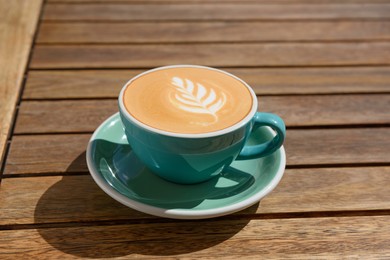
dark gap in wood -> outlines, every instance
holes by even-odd
[[[107,226],[126,225],[149,224],[158,224],[184,222],[189,223],[194,222],[199,223],[212,221],[217,222],[246,220],[276,219],[314,218],[337,217],[377,216],[386,216],[390,215],[390,209],[379,209],[377,210],[363,210],[341,211],[324,211],[302,212],[280,213],[251,214],[233,215],[210,219],[194,220],[179,220],[153,217],[141,219],[123,219],[113,220],[91,221],[81,221],[42,223],[20,224],[0,225],[0,230],[19,230],[34,229],[63,228]]]
[[[362,95],[386,95],[390,94],[390,87],[389,91],[367,92],[346,92],[312,93],[277,93],[261,94],[257,94],[257,97],[261,98],[264,97],[283,97],[306,96],[308,97],[313,96],[339,96]],[[53,98],[49,97],[39,98],[22,98],[23,101],[34,102],[58,101],[79,101],[102,100],[116,100],[119,98],[116,96],[107,96],[105,97],[73,97],[69,98],[65,97],[63,98]]]
[[[79,97],[65,98],[48,98],[44,97],[46,98],[24,98],[23,101],[32,101],[36,102],[53,101],[81,101],[98,100],[116,100],[119,98],[117,97]],[[264,96],[263,94],[262,96]],[[390,94],[390,91],[389,92]],[[119,97],[119,94],[118,95]]]
[[[103,42],[101,43],[93,42],[39,42],[35,45],[42,46],[75,46],[73,45],[81,46],[85,45],[90,46],[127,46],[131,45],[135,46],[156,45],[193,45],[224,44],[279,44],[302,43],[365,43],[386,43],[390,41],[390,39],[347,39],[343,40],[339,39],[337,40],[267,40],[247,41],[243,40],[227,41],[187,41],[179,42],[181,41],[170,42],[166,42],[162,41],[154,42],[149,41],[141,42]]]
[[[43,177],[68,176],[80,176],[89,175],[89,171],[87,169],[86,171],[72,172],[63,172],[55,173],[57,172],[47,173],[31,173],[5,174],[3,175],[3,179],[12,178],[22,178],[39,177]]]
[[[117,24],[115,23],[133,24],[156,23],[148,20],[98,20],[93,22],[95,24],[103,24],[110,23]],[[68,21],[56,20],[44,20],[43,23],[46,24],[57,24],[68,23],[75,24],[79,23],[81,24],[88,23],[92,23],[87,20],[81,22],[72,20]],[[390,18],[365,18],[367,19],[359,18],[351,18],[347,20],[352,21],[356,20],[356,22],[369,21],[367,22],[374,21],[372,22],[390,21]],[[223,20],[222,22],[228,24],[233,23],[231,24],[247,23],[258,22],[255,20]],[[170,24],[181,24],[191,23],[195,22],[190,20],[176,21],[169,20],[165,21],[163,20],[158,22],[161,24],[165,23]],[[311,21],[315,22],[326,23],[339,22],[343,18],[336,18],[315,20],[314,17]],[[290,23],[295,21],[298,23],[303,19],[296,18],[298,19],[282,20],[272,20],[268,23]],[[197,20],[195,24],[200,24],[205,23],[205,24],[217,22],[216,23],[220,21],[214,20]],[[302,20],[306,22],[306,18]],[[267,22],[266,20],[261,22]]]
[[[346,125],[340,124],[318,125],[308,125],[298,126],[300,125],[294,126],[286,126],[287,130],[308,130],[317,129],[315,130],[321,129],[325,129],[323,130],[330,129],[346,129],[365,128],[386,128],[390,127],[390,122],[386,123],[379,123],[359,124],[344,124]]]
[[[341,168],[339,169],[346,168],[362,168],[367,167],[371,168],[376,167],[380,168],[381,167],[390,167],[390,162],[376,162],[372,163],[350,163],[328,164],[314,164],[306,165],[308,164],[302,165],[286,165],[286,170],[295,169],[322,169]],[[46,177],[50,177],[73,176],[84,176],[89,175],[88,169],[80,170],[76,172],[59,172],[37,173],[32,173],[4,174],[2,179],[19,178],[23,178]]]
[[[290,18],[272,19],[268,18],[250,19],[245,19],[240,19],[180,19],[164,19],[146,20],[142,19],[126,20],[109,20],[99,19],[101,20],[93,19],[67,19],[58,20],[52,19],[43,19],[44,22],[55,23],[121,23],[125,22],[148,23],[173,22],[230,22],[234,21],[241,22],[277,22],[281,21],[286,22],[307,22],[311,21],[315,22],[330,21],[338,22],[347,21],[386,21],[390,20],[390,18],[321,18],[295,18],[297,19]]]
[[[1,185],[1,181],[4,177],[5,178],[3,173],[4,173],[5,168],[6,164],[6,159],[8,156],[10,148],[10,141],[8,140],[6,140],[6,142],[3,155],[3,159],[1,160],[0,169],[0,183]]]
[[[261,94],[257,94],[258,97],[267,97],[267,96],[271,97],[278,96],[282,97],[299,96],[336,96],[355,95],[379,95],[390,94],[390,88],[389,86],[389,91],[368,92],[363,92],[365,91],[359,92],[331,92],[327,93],[323,92],[319,93],[279,93]]]
[[[301,218],[314,218],[337,217],[346,217],[369,216],[385,216],[390,215],[390,209],[378,209],[376,210],[368,210],[334,211],[321,211],[303,212],[281,213],[259,214],[255,214],[251,215],[251,219],[278,219]]]
[[[80,68],[67,68],[63,69],[55,68],[44,69],[40,68],[30,68],[29,71],[51,72],[52,71],[64,71],[64,72],[77,70],[76,71],[82,70],[86,71],[105,70],[113,70],[120,71],[124,72],[129,70],[129,69],[133,70],[137,70],[150,69],[155,67],[126,67],[124,68],[84,68],[86,69]],[[381,65],[371,65],[367,66],[361,65],[334,65],[330,66],[320,65],[300,65],[295,69],[305,68],[317,68],[315,67],[326,68],[348,67],[355,68],[355,67],[362,68],[370,68],[375,67],[382,68],[386,68],[390,67],[390,64],[383,64]],[[257,69],[272,70],[275,69],[271,67],[257,66],[214,66],[215,68],[234,69]],[[282,66],[277,66],[281,68],[286,68],[293,69],[292,66]]]
[[[98,1],[93,0],[80,2],[66,2],[60,0],[58,1],[49,1],[48,4],[51,5],[94,5],[94,4],[98,5],[102,4],[107,5],[107,4],[111,5],[192,5],[201,4],[224,5],[239,5],[243,4],[254,5],[286,5],[284,4],[293,5],[327,5],[330,3],[319,2],[301,1],[294,2],[283,1],[276,3],[271,0],[269,1],[259,2],[247,0],[216,1],[211,2],[203,1],[155,1],[151,0],[145,1],[146,0],[132,1],[110,0],[110,2]],[[354,3],[352,2],[345,2],[341,1],[336,4],[353,5],[365,3],[363,1]],[[371,4],[383,4],[389,2],[383,1],[373,1],[371,2],[367,1]]]
[[[301,165],[286,165],[286,169],[306,169],[325,168],[347,168],[360,167],[358,168],[367,167],[377,167],[390,166],[390,162],[374,162],[370,163],[348,163],[328,164],[315,164],[305,165],[307,164]]]
[[[261,65],[263,66],[255,65],[227,66],[212,66],[216,68],[227,69],[249,69],[253,68],[262,69],[287,68],[285,69],[304,68],[339,68],[372,67],[390,67],[390,64],[384,63],[379,63],[375,64],[347,64],[339,65],[341,64],[329,65]],[[150,66],[138,67],[140,66],[132,67],[124,67],[119,67],[54,67],[56,68],[48,67],[30,68],[29,71],[69,71],[92,70],[143,70],[150,69],[161,66]]]
[[[359,124],[337,125],[321,125],[299,126],[286,126],[287,131],[288,130],[307,130],[338,129],[347,129],[368,128],[386,128],[390,127],[390,123],[382,124],[384,123],[378,124],[372,123],[374,124]],[[15,133],[12,135],[17,136],[22,136],[43,135],[65,135],[69,134],[73,135],[78,134],[91,134],[95,131],[60,131],[58,132],[21,132]]]
[[[76,131],[72,132],[66,131],[68,132],[45,132],[27,133],[15,133],[14,136],[26,136],[43,135],[88,135],[86,134],[91,135],[93,134],[93,131]]]

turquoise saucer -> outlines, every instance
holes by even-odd
[[[168,182],[155,175],[142,164],[132,151],[124,133],[118,112],[106,120],[93,134],[87,148],[87,162],[90,173],[98,186],[110,196],[121,203],[136,210],[156,216],[179,219],[200,219],[221,216],[242,210],[256,203],[274,189],[282,178],[285,167],[285,152],[283,147],[271,155],[263,158],[243,161],[236,161],[227,169],[218,176],[206,182],[192,185],[184,185]],[[249,139],[250,143],[255,144],[273,138],[273,131],[263,126],[253,133]]]

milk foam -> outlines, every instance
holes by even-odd
[[[206,133],[221,130],[237,123],[243,119],[250,111],[252,106],[252,96],[246,85],[239,80],[220,71],[203,68],[191,67],[179,67],[175,68],[168,68],[154,71],[144,74],[130,82],[127,86],[123,96],[123,100],[127,111],[135,118],[139,121],[151,127],[166,131],[177,133]]]
[[[175,87],[172,95],[170,95],[170,100],[172,104],[179,109],[192,113],[209,114],[213,116],[215,120],[209,124],[213,123],[218,122],[218,117],[217,113],[225,104],[227,100],[226,95],[222,90],[217,94],[215,90],[210,86],[206,87],[199,83],[195,82],[195,83],[188,79],[183,79],[179,77],[172,77],[172,86]]]

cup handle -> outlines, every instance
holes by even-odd
[[[252,131],[257,128],[263,126],[268,126],[272,128],[272,129],[276,131],[276,136],[271,140],[261,144],[255,145],[245,145],[239,154],[236,160],[244,160],[257,158],[266,156],[274,152],[281,147],[283,143],[285,138],[286,130],[284,122],[280,117],[274,114],[257,112],[254,117],[254,125]]]

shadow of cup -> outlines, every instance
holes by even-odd
[[[47,224],[38,230],[39,234],[53,247],[65,253],[78,257],[109,258],[131,255],[172,256],[194,252],[206,249],[216,245],[232,237],[246,226],[250,220],[240,218],[236,220],[225,217],[214,220],[182,221],[165,219],[153,217],[126,207],[109,197],[97,186],[89,175],[62,176],[62,179],[50,187],[41,197],[36,206],[34,215],[36,224]],[[81,153],[68,167],[69,172],[85,163],[85,153]],[[247,214],[255,214],[258,204],[243,211]]]

